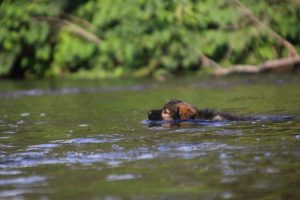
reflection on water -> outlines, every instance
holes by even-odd
[[[143,86],[132,86],[85,89],[33,89],[1,92],[0,104],[4,106],[0,110],[0,199],[59,199],[63,198],[78,199],[103,199],[107,198],[118,199],[164,199],[300,199],[299,187],[300,165],[300,130],[299,113],[300,93],[297,81],[286,86],[280,85],[260,85],[251,87],[247,85],[236,87],[218,89],[193,83],[184,87],[168,85],[158,89],[155,85]],[[156,122],[145,120],[147,111],[151,108],[159,106],[168,99],[173,98],[175,94],[196,103],[201,99],[200,106],[206,107],[210,106],[256,117],[255,120],[238,122],[222,121],[206,121],[200,120],[185,122],[185,125],[166,126],[165,122],[160,121]]]
[[[24,185],[38,183],[43,182],[47,179],[45,177],[37,176],[33,176],[31,177],[24,177],[8,179],[4,179],[0,180],[0,186],[3,185],[20,185],[20,184]]]
[[[232,123],[236,123],[238,121],[217,121],[207,120],[197,119],[195,120],[179,120],[173,121],[145,120],[141,122],[146,125],[147,125],[151,128],[152,127],[161,127],[163,128],[178,127],[207,126],[212,126],[216,127],[228,125]],[[240,121],[237,123],[249,122],[253,123],[266,121],[267,122],[272,122],[289,121],[294,120],[294,117],[286,115],[258,115],[256,116],[251,116],[249,120],[245,121]],[[182,128],[181,130],[178,131],[182,131]]]
[[[110,174],[112,175],[108,175],[107,178],[108,181],[113,181],[128,180],[135,179],[139,177],[138,175],[132,174]]]
[[[126,161],[132,161],[148,159],[163,158],[172,158],[176,157],[186,159],[190,159],[207,155],[210,151],[221,151],[242,149],[242,147],[235,146],[231,146],[224,144],[205,142],[200,143],[175,143],[159,144],[150,148],[145,146],[140,147],[126,151],[122,148],[118,149],[115,145],[112,151],[104,152],[102,153],[88,152],[75,149],[74,151],[69,151],[59,155],[51,153],[56,147],[63,148],[57,144],[44,144],[29,146],[24,152],[7,155],[1,162],[0,167],[4,169],[10,168],[29,167],[48,164],[63,164],[78,163],[85,164],[99,162],[110,165],[112,163],[117,163],[119,164]],[[78,144],[83,144],[96,143],[97,139],[85,138],[75,139]],[[62,141],[61,144],[68,144],[69,142]],[[100,145],[104,141],[99,141]],[[82,142],[78,141],[82,139]]]
[[[45,89],[39,89],[19,90],[14,91],[2,92],[0,93],[0,97],[15,97],[30,96],[51,95],[64,95],[68,94],[85,93],[99,93],[103,92],[124,91],[136,91],[145,89],[145,86],[141,86],[137,85],[138,86],[119,86],[100,88],[93,88],[95,87],[87,88],[65,88]],[[31,113],[22,113],[21,116],[27,116]]]
[[[47,191],[45,190],[36,189],[36,187],[45,186],[43,187],[47,186],[47,178],[42,176],[30,176],[28,177],[6,178],[0,179],[0,187],[3,186],[7,189],[0,191],[0,198],[6,199],[11,197],[14,198],[21,195],[29,193],[44,193]],[[19,172],[17,173],[12,173],[15,171],[8,171],[8,174],[12,175],[15,174],[19,174]],[[6,188],[11,187],[16,188],[14,189],[8,189]]]
[[[7,199],[12,198],[14,199],[15,197],[24,195],[32,193],[40,193],[42,194],[46,192],[47,191],[41,190],[36,190],[28,188],[23,188],[25,189],[15,189],[0,191],[0,198]]]

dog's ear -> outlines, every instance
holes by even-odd
[[[180,120],[181,119],[180,115],[180,111],[179,106],[177,106],[173,108],[172,115],[173,120]]]
[[[198,109],[190,104],[186,103],[182,102],[184,103],[180,103],[178,106],[180,119],[183,120],[196,119],[198,114]]]

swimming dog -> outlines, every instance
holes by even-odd
[[[244,117],[229,113],[225,112],[221,112],[209,109],[199,109],[195,106],[189,103],[176,99],[172,99],[164,105],[161,109],[157,110],[151,110],[148,114],[148,119],[151,120],[163,120],[167,121],[176,120],[198,120],[196,119],[209,120],[220,121],[224,120],[237,121],[244,121],[249,119],[249,117]]]

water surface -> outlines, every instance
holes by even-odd
[[[287,77],[267,77],[248,77],[210,80],[184,79],[177,79],[162,83],[154,83],[150,81],[103,82],[99,81],[29,82],[20,82],[1,81],[0,98],[0,199],[177,199],[300,199],[300,78],[291,76]],[[239,122],[208,122],[179,127],[151,126],[145,121],[148,110],[158,108],[171,98],[181,98],[203,108],[212,108],[244,115],[259,116],[263,120]],[[294,118],[284,118],[290,115]]]

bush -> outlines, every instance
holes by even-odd
[[[172,0],[168,1],[152,0],[136,0],[112,1],[104,0],[50,1],[35,0],[31,1],[4,1],[0,6],[0,75],[19,78],[30,77],[54,77],[72,74],[79,76],[98,77],[102,78],[133,74],[137,76],[145,76],[161,74],[189,73],[200,70],[208,64],[201,59],[204,54],[222,65],[258,63],[270,59],[286,56],[288,52],[277,40],[272,37],[267,29],[254,23],[235,0],[223,1],[204,0],[200,1]],[[299,49],[300,45],[300,6],[298,2],[293,0],[263,0],[244,0],[243,3],[266,25],[291,42]]]

